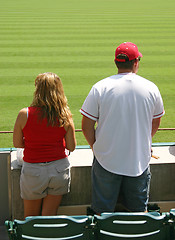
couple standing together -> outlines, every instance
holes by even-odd
[[[140,60],[142,56],[136,45],[130,42],[126,42],[119,45],[115,52],[115,63],[118,70],[118,74],[106,78],[98,82],[93,86],[84,102],[80,111],[82,115],[82,130],[85,137],[93,152],[94,156],[92,168],[92,203],[91,207],[95,213],[99,214],[103,212],[113,212],[120,192],[122,195],[122,203],[129,211],[138,212],[143,212],[147,210],[147,206],[149,195],[150,175],[149,164],[151,156],[151,148],[152,138],[158,129],[161,118],[164,114],[164,110],[162,98],[156,85],[148,80],[137,75]],[[38,75],[35,81],[35,90],[32,104],[27,108],[22,109],[19,113],[14,128],[13,141],[16,148],[24,148],[24,159],[20,180],[21,196],[24,202],[24,217],[28,216],[43,215],[56,215],[63,195],[69,192],[70,184],[70,166],[68,158],[67,150],[73,151],[76,145],[74,125],[60,78],[55,73],[44,73]]]

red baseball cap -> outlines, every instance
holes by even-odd
[[[117,47],[117,48],[115,52],[115,61],[121,62],[125,62],[127,60],[123,59],[117,58],[118,55],[123,54],[127,56],[128,56],[129,60],[130,61],[139,57],[142,57],[142,55],[138,50],[138,48],[134,43],[130,42],[125,42],[121,44]]]

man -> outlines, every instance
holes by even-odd
[[[152,138],[158,129],[161,118],[164,114],[163,102],[159,91],[156,85],[148,80],[136,75],[139,67],[139,62],[142,56],[136,45],[130,42],[125,42],[118,46],[115,53],[115,63],[118,69],[118,74],[99,81],[93,86],[86,99],[80,111],[83,116],[82,121],[82,131],[94,154],[94,159],[92,169],[92,210],[99,214],[103,212],[113,212],[115,208],[120,190],[122,193],[124,206],[130,211],[137,212],[147,211],[148,197],[149,193],[150,175],[149,164],[151,156],[151,148]]]

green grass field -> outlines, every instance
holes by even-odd
[[[0,131],[12,131],[16,117],[20,109],[29,105],[32,100],[34,88],[34,79],[39,73],[49,71],[54,72],[61,77],[71,110],[74,116],[75,128],[81,129],[81,115],[79,111],[84,100],[90,89],[94,83],[110,75],[116,74],[117,70],[114,64],[114,53],[115,49],[121,42],[128,41],[136,43],[143,55],[138,74],[154,82],[159,88],[163,97],[166,114],[162,119],[161,126],[165,128],[171,127],[175,127],[175,43],[175,1],[169,0],[95,0],[34,0],[8,0],[1,2],[0,15]],[[155,142],[175,142],[175,131],[165,131],[157,133],[153,140]],[[0,147],[13,147],[12,140],[12,134],[0,134]],[[78,146],[87,144],[81,132],[76,134]]]

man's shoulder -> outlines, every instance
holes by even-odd
[[[139,80],[140,81],[142,82],[140,83],[145,83],[143,84],[147,85],[157,88],[157,85],[155,83],[148,79],[138,75],[135,75],[135,79]]]
[[[109,81],[117,78],[117,75],[111,75],[113,76],[109,76],[105,78],[100,80],[94,84],[94,87],[98,87],[106,85],[108,82],[109,84]]]

